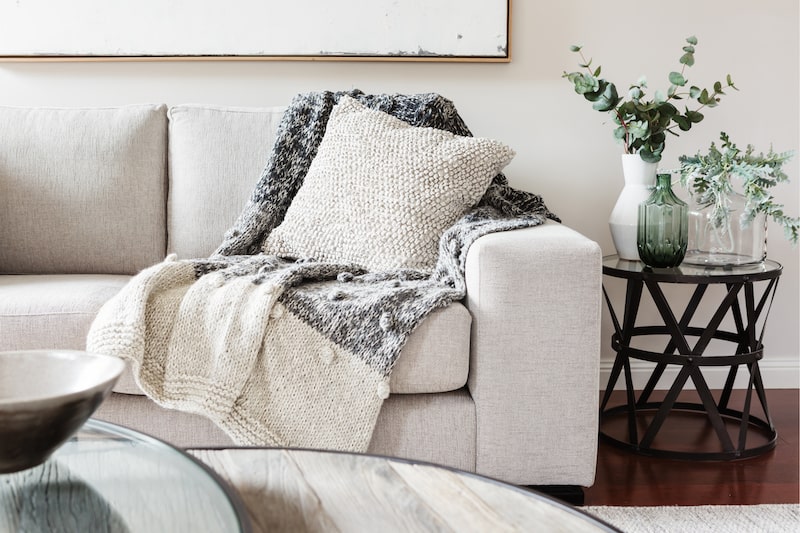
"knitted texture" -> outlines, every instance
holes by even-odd
[[[283,221],[266,239],[263,251],[268,254],[335,262],[353,262],[373,271],[395,268],[432,269],[436,262],[440,235],[481,199],[491,180],[513,157],[513,151],[501,143],[487,139],[458,136],[440,129],[414,127],[385,113],[366,108],[351,97],[344,96],[332,110],[325,134],[302,186],[294,198]]]
[[[366,451],[383,400],[389,395],[389,376],[401,350],[412,331],[430,312],[465,297],[464,265],[470,244],[486,233],[538,225],[551,216],[540,197],[511,189],[499,174],[479,205],[446,230],[440,239],[437,263],[433,270],[403,269],[372,271],[351,263],[298,261],[257,253],[270,232],[280,223],[302,182],[322,139],[331,109],[344,93],[325,92],[297,96],[285,113],[273,151],[247,207],[228,233],[217,254],[205,260],[167,260],[140,273],[100,310],[86,341],[88,350],[117,355],[131,361],[135,380],[148,396],[163,406],[204,415],[221,427],[237,444],[305,447]],[[470,135],[451,103],[437,95],[364,95],[354,90],[355,97],[369,108],[379,108],[418,126],[438,126],[460,135]]]
[[[222,242],[214,253],[221,255],[250,255],[260,253],[267,235],[280,224],[293,198],[301,186],[325,132],[330,112],[343,96],[350,96],[366,106],[389,114],[413,126],[438,128],[461,136],[472,135],[451,101],[435,93],[407,95],[397,94],[368,95],[356,89],[348,92],[311,92],[297,95],[288,107],[278,128],[272,152],[248,202],[234,224],[226,233]],[[511,188],[503,174],[497,174],[479,205],[493,207],[508,217],[524,217],[531,213],[559,221],[548,209],[539,195]]]

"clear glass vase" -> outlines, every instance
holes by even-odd
[[[767,223],[765,214],[759,212],[753,220],[749,220],[745,214],[746,196],[731,191],[719,206],[711,205],[700,205],[693,201],[689,211],[689,243],[684,263],[707,266],[732,266],[761,263],[766,257]]]
[[[657,174],[656,186],[649,198],[640,204],[639,209],[637,240],[637,247],[641,261],[650,267],[675,267],[681,263],[687,250],[688,238],[688,205],[677,197],[671,188],[671,174]]]

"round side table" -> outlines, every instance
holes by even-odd
[[[603,291],[615,330],[611,343],[616,355],[609,380],[600,406],[600,436],[606,441],[644,455],[684,460],[732,460],[757,456],[775,448],[778,436],[770,416],[758,363],[763,357],[763,339],[764,327],[782,270],[780,263],[768,260],[758,264],[726,268],[683,265],[673,268],[650,268],[640,262],[621,260],[616,255],[603,258],[603,276],[627,280],[622,322],[620,322],[604,285]],[[720,450],[704,451],[667,449],[657,444],[656,437],[670,416],[680,412],[705,417],[719,440]],[[706,325],[701,328],[690,324],[709,287],[715,285],[722,286],[724,294]],[[662,287],[669,284],[691,285],[695,287],[687,306],[677,315]],[[650,294],[663,324],[639,326],[636,321],[644,288]],[[632,378],[631,360],[651,361],[655,366],[645,387],[636,399]],[[729,403],[735,379],[740,367],[746,368],[749,378],[742,410],[729,408]],[[702,371],[708,367],[728,367],[727,379],[718,400],[711,392]],[[668,367],[676,368],[677,376],[662,401],[651,401],[652,392]],[[622,373],[625,380],[626,402],[621,405],[608,408],[609,398]],[[626,417],[627,429],[625,437],[610,435],[603,426],[616,417]],[[677,397],[689,380],[693,384],[701,402],[679,402]],[[656,336],[667,337],[666,347],[660,352],[642,348],[642,341],[654,341]],[[726,355],[704,353],[713,339],[731,348]],[[730,312],[736,331],[725,331],[720,329],[723,320]],[[751,414],[754,392],[765,416],[760,418]],[[748,431],[761,432],[759,443],[748,445]],[[757,295],[756,287],[763,290]]]

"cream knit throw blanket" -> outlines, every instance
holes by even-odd
[[[286,111],[270,158],[247,206],[212,258],[179,261],[172,257],[136,275],[129,284],[100,310],[87,339],[88,350],[116,355],[130,361],[137,385],[160,406],[208,416],[239,445],[302,447],[356,451],[366,451],[382,401],[390,395],[389,378],[400,351],[414,328],[432,311],[465,297],[464,265],[469,244],[486,233],[536,225],[553,216],[538,196],[511,189],[502,175],[498,175],[481,203],[441,236],[439,260],[434,271],[401,270],[369,273],[356,266],[289,260],[258,253],[268,233],[279,224],[300,185],[324,133],[328,114],[343,93],[354,97],[369,107],[385,111],[416,126],[438,127],[462,135],[471,135],[450,102],[438,95],[367,95],[353,90],[347,93],[322,92],[298,95]]]

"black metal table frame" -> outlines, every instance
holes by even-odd
[[[622,441],[600,431],[601,438],[615,445],[649,456],[689,460],[731,460],[752,457],[765,453],[776,446],[777,434],[770,416],[758,362],[763,356],[763,338],[766,321],[775,293],[782,266],[776,263],[764,271],[739,273],[736,269],[718,270],[712,275],[683,274],[679,269],[619,269],[607,264],[604,259],[603,273],[608,276],[627,279],[626,297],[622,325],[618,319],[604,285],[603,292],[615,331],[612,337],[612,346],[616,354],[609,381],[600,406],[600,421],[627,413],[628,441]],[[723,452],[691,452],[652,448],[653,441],[672,410],[704,412],[722,444]],[[689,325],[709,285],[725,283],[728,291],[706,327],[700,328]],[[695,284],[696,289],[678,320],[661,288],[660,283]],[[635,326],[643,289],[647,288],[663,321],[663,326]],[[705,366],[730,366],[729,372],[718,403],[715,401],[701,370]],[[656,366],[639,398],[635,398],[630,358],[654,362]],[[739,365],[747,365],[749,380],[742,411],[731,409],[728,405]],[[635,336],[667,335],[670,339],[662,354],[633,348],[630,343]],[[682,367],[662,402],[648,401],[668,365],[677,365]],[[702,357],[713,338],[737,344],[735,355]],[[626,403],[612,408],[606,406],[622,371],[625,377]],[[702,403],[677,402],[677,397],[690,378]],[[768,439],[767,444],[746,448],[747,434],[750,427],[763,432]],[[640,439],[638,434],[637,414],[654,413],[654,417]],[[751,415],[752,397],[754,389],[767,420]],[[720,331],[719,326],[729,311],[733,314],[736,332]],[[726,427],[724,417],[739,423],[738,437],[735,445]],[[756,303],[754,282],[769,283]],[[698,337],[696,344],[691,347],[687,337]],[[738,299],[744,291],[744,313]],[[760,331],[756,331],[762,312],[764,318]]]

